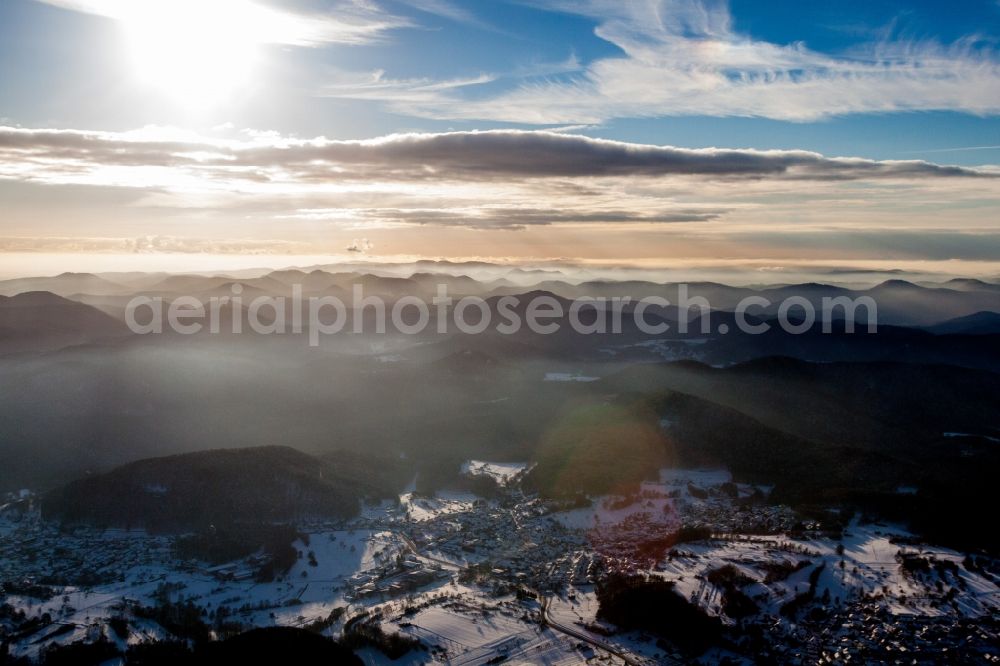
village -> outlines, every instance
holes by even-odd
[[[724,470],[665,470],[630,495],[595,498],[591,503],[546,500],[523,490],[518,483],[527,466],[469,461],[464,474],[493,476],[500,492],[488,499],[458,489],[421,497],[410,488],[396,500],[370,506],[351,521],[306,521],[297,526],[294,564],[269,580],[261,574],[272,562],[260,551],[230,562],[210,563],[178,556],[174,537],[139,530],[63,527],[42,519],[30,493],[12,498],[0,512],[0,578],[3,582],[2,637],[9,655],[37,659],[49,645],[107,639],[123,648],[146,641],[225,635],[246,628],[276,625],[308,628],[332,637],[363,636],[367,642],[359,653],[367,663],[493,663],[520,658],[537,663],[680,663],[686,655],[648,630],[615,626],[600,617],[599,585],[617,575],[664,582],[728,631],[726,642],[701,656],[702,663],[741,662],[746,654],[768,655],[777,663],[846,662],[900,658],[934,661],[948,650],[986,662],[998,662],[996,618],[1000,595],[997,561],[918,543],[898,527],[859,522],[822,524],[767,501],[768,488],[735,483]],[[733,595],[746,600],[747,612],[734,613]],[[178,609],[192,610],[185,624],[175,621]]]

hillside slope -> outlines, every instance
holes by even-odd
[[[341,469],[333,457],[322,460],[288,447],[273,446],[242,449],[214,450],[141,460],[73,482],[48,494],[43,502],[43,514],[66,522],[114,526],[143,526],[157,530],[187,530],[238,523],[286,521],[309,516],[348,517],[357,513],[360,498],[376,495],[381,490],[367,483],[355,459]]]
[[[15,296],[0,296],[0,354],[14,352],[54,350],[63,347],[100,341],[129,335],[129,331],[123,323],[94,307],[67,299],[49,292],[38,291],[21,293]]]

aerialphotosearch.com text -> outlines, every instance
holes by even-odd
[[[549,294],[508,295],[485,298],[478,296],[451,297],[445,284],[437,285],[436,294],[428,300],[412,294],[393,298],[365,294],[362,284],[354,284],[350,300],[330,295],[303,296],[302,285],[292,285],[290,296],[259,295],[247,300],[240,284],[233,284],[230,295],[201,298],[191,295],[171,297],[139,295],[128,301],[125,314],[127,326],[136,334],[174,333],[187,335],[205,333],[307,334],[309,346],[318,346],[322,337],[341,333],[418,335],[424,332],[478,334],[491,330],[509,336],[526,328],[533,333],[548,336],[567,326],[580,335],[621,334],[629,321],[641,333],[655,337],[671,331],[678,333],[726,334],[731,332],[725,322],[712,329],[712,306],[706,297],[689,294],[688,284],[678,285],[676,302],[655,295],[636,298],[625,296],[561,299]],[[752,335],[767,333],[775,325],[791,335],[813,330],[818,322],[821,332],[831,333],[837,320],[843,323],[838,329],[853,334],[856,320],[870,333],[877,331],[877,305],[871,297],[823,297],[818,304],[802,296],[790,296],[776,303],[757,294],[742,299],[732,310],[732,321],[741,333]]]

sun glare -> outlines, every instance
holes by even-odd
[[[127,12],[122,16],[133,66],[142,83],[186,106],[200,107],[217,103],[247,83],[259,54],[267,26],[262,24],[267,12],[257,12],[257,5],[237,0],[212,0],[208,2],[193,0],[151,0],[144,2],[129,3]]]

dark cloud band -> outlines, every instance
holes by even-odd
[[[400,134],[364,141],[271,138],[239,142],[207,139],[151,140],[127,133],[118,133],[2,127],[0,131],[0,177],[27,179],[55,174],[94,171],[103,166],[168,167],[195,170],[216,180],[292,181],[315,182],[377,177],[387,180],[511,180],[546,177],[696,176],[723,179],[751,178],[829,180],[944,178],[996,178],[998,172],[917,161],[880,161],[857,158],[833,158],[802,150],[692,149],[619,142],[550,132],[505,130],[427,134]]]

